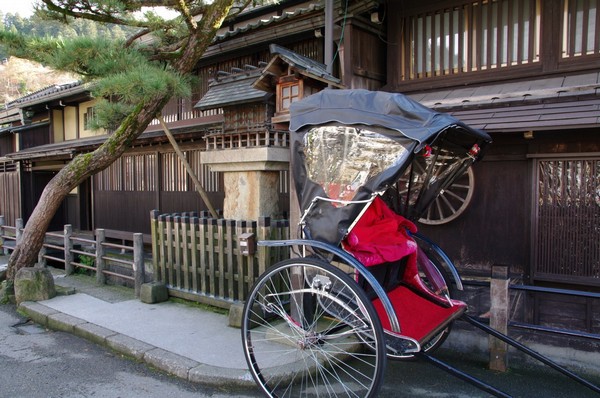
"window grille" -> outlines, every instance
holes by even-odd
[[[564,6],[562,26],[562,45],[561,52],[563,58],[567,58],[597,54],[600,54],[600,40],[599,36],[600,22],[600,16],[597,11],[598,5],[598,0],[564,0]]]
[[[588,159],[553,159],[537,161],[537,185],[535,205],[533,279],[588,284],[600,286],[600,212],[600,158],[590,158]]]
[[[149,153],[143,154],[125,155],[117,160],[107,168],[96,175],[95,178],[96,189],[102,191],[152,191],[156,190],[156,153]]]
[[[404,23],[408,46],[405,54],[409,58],[402,63],[408,65],[407,78],[414,79],[494,69],[539,62],[540,32],[540,0],[484,0],[410,16],[405,19]]]
[[[162,154],[162,182],[164,191],[181,192],[188,192],[195,191],[195,187],[191,178],[187,173],[183,161],[182,163],[175,152]],[[202,164],[200,160],[200,150],[189,150],[184,152],[187,161],[201,183],[206,192],[219,192],[219,177],[218,173],[210,171],[208,166]]]
[[[95,107],[87,107],[85,112],[83,116],[84,122],[84,130],[92,130],[92,125],[96,118],[96,114]]]

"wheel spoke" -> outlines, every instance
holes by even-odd
[[[352,278],[329,264],[312,259],[286,260],[274,266],[261,276],[250,293],[244,311],[242,334],[245,355],[252,374],[256,381],[269,396],[288,397],[374,397],[382,383],[385,364],[385,342],[380,323],[370,301]]]

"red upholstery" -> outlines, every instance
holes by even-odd
[[[427,341],[438,333],[450,322],[461,315],[466,309],[466,303],[452,299],[453,307],[444,307],[427,299],[416,293],[406,286],[399,286],[387,294],[393,306],[399,321],[401,330],[401,334],[412,338],[422,343]],[[382,323],[384,330],[391,330],[389,321],[382,304],[378,298],[372,301]]]
[[[417,244],[407,231],[416,232],[416,225],[390,210],[383,200],[377,196],[370,206],[343,242],[343,247],[365,265],[377,272],[375,268],[388,265],[403,258],[406,260],[404,270],[395,281],[380,281],[384,287],[392,286],[388,294],[400,323],[401,334],[413,338],[422,344],[438,333],[450,322],[466,310],[466,304],[453,299],[451,306],[445,298],[435,294],[423,282],[419,275]],[[379,299],[377,297],[373,302],[385,330],[391,330],[388,318]]]

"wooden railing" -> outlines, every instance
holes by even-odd
[[[266,218],[251,222],[209,218],[205,213],[199,217],[194,214],[166,214],[160,215],[158,211],[153,211],[151,217],[152,231],[153,259],[155,279],[166,284],[170,295],[228,309],[232,304],[244,301],[255,280],[268,266],[288,257],[288,248],[278,248],[256,247],[255,242],[259,240],[278,239],[287,239],[289,235],[289,224],[288,220],[276,221]]]
[[[258,127],[239,132],[221,132],[210,134],[205,137],[206,145],[206,150],[215,150],[258,147],[289,147],[289,131],[282,131],[272,130],[263,126]]]
[[[139,297],[141,286],[145,280],[145,272],[143,240],[143,233],[132,233],[125,241],[132,241],[132,246],[108,242],[106,234],[104,229],[96,229],[94,238],[74,234],[71,225],[65,225],[63,233],[47,232],[45,236],[45,241],[38,255],[38,266],[45,267],[49,261],[64,265],[65,272],[69,275],[79,270],[93,271],[99,284],[105,284],[109,277],[125,280],[134,286],[136,297]],[[13,251],[15,246],[21,239],[23,227],[23,219],[17,219],[16,226],[8,226],[4,224],[4,217],[0,215],[0,254],[9,254]]]

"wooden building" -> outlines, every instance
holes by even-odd
[[[450,113],[469,124],[490,133],[494,142],[484,158],[465,179],[466,193],[455,203],[423,218],[419,228],[444,248],[465,276],[489,276],[492,264],[509,264],[512,278],[534,285],[600,292],[600,71],[600,13],[598,0],[398,0],[364,1],[335,1],[331,18],[334,50],[331,72],[343,87],[402,92],[435,109]],[[263,68],[273,59],[271,44],[327,65],[325,35],[327,20],[323,2],[290,0],[248,11],[225,24],[197,67],[198,84],[191,99],[173,99],[163,112],[219,209],[223,200],[222,174],[209,171],[198,159],[206,147],[205,136],[223,131],[223,108],[215,107],[193,108],[208,92],[210,82],[226,73]],[[200,210],[204,207],[156,121],[122,159],[81,187],[69,198],[59,224],[69,222],[82,227],[147,232],[149,210],[156,208],[163,212]],[[0,122],[12,124],[0,130],[0,185],[13,187],[17,175],[22,190],[19,209],[11,209],[0,196],[0,213],[27,215],[31,205],[25,198],[34,197],[56,168],[78,152],[87,150],[102,141],[102,136],[85,137],[85,116],[90,107],[80,85],[57,92],[40,93],[41,98],[27,97],[0,114]],[[567,300],[538,296],[528,303],[528,316],[559,328],[567,324],[589,333],[600,334],[600,307],[588,297]],[[280,93],[265,99],[277,111],[296,98]],[[73,132],[66,127],[69,111],[80,119]],[[550,320],[550,308],[562,308],[563,321]],[[22,117],[30,110],[35,111],[30,125]],[[276,113],[270,123],[282,121]],[[280,189],[287,193],[287,182]]]

